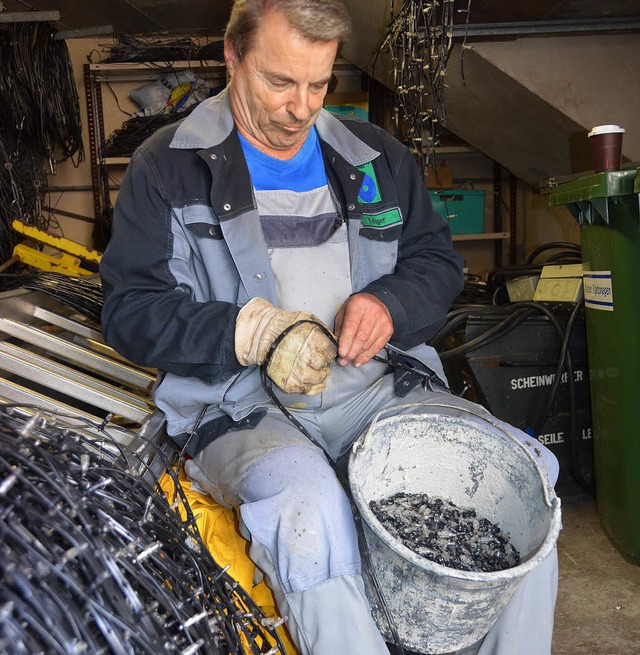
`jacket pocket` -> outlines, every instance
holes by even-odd
[[[182,208],[182,214],[185,227],[194,235],[198,238],[203,239],[209,239],[222,240],[223,236],[218,219],[211,207],[204,205],[192,205]]]
[[[360,232],[360,236],[376,241],[389,242],[397,241],[401,235],[403,222],[400,211],[396,206],[376,213],[362,213],[360,220],[361,225]]]

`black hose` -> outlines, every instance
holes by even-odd
[[[533,264],[538,255],[548,250],[557,249],[565,249],[581,255],[581,246],[570,242],[548,242],[534,249],[528,256],[526,262],[528,264]]]

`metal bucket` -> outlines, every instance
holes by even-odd
[[[403,415],[377,419],[355,443],[349,459],[349,479],[353,497],[360,512],[377,582],[404,647],[422,653],[448,653],[472,645],[488,632],[526,574],[539,565],[555,546],[560,527],[560,502],[540,468],[526,448],[486,416],[443,404],[414,405],[403,408]],[[442,566],[415,554],[385,530],[370,509],[369,502],[389,497],[397,492],[425,493],[449,500],[461,507],[475,509],[477,514],[499,525],[520,553],[521,562],[513,568],[495,572],[468,572]],[[377,624],[388,639],[392,634],[369,579],[365,574],[368,595]]]

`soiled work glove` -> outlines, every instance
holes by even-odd
[[[308,312],[288,312],[274,306],[263,298],[253,298],[239,312],[236,323],[235,336],[235,350],[238,361],[244,366],[260,365],[264,362],[273,343],[285,330],[298,321],[309,320],[313,323],[304,323],[294,328],[286,335],[275,349],[267,369],[267,374],[276,385],[287,393],[295,393],[309,395],[318,395],[324,388],[326,379],[329,374],[329,366],[336,355],[336,346],[321,328],[322,322],[314,315]]]

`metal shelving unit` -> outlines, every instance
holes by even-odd
[[[226,80],[226,68],[224,63],[216,60],[209,61],[177,61],[169,63],[153,62],[91,63],[84,64],[84,81],[89,139],[89,145],[94,211],[95,217],[98,221],[105,211],[111,208],[109,179],[107,171],[107,166],[126,166],[129,158],[123,157],[105,158],[103,154],[106,141],[104,111],[102,93],[102,84],[109,82],[140,82],[157,80],[164,73],[195,69],[211,80]]]

